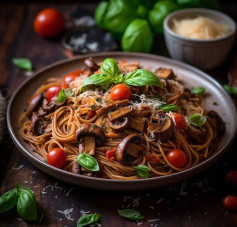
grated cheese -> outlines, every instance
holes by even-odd
[[[70,215],[70,214],[73,210],[73,208],[69,209],[67,209],[63,211],[57,210],[58,213],[60,213],[64,214],[67,219],[73,221],[74,220]]]
[[[19,170],[25,166],[23,165],[18,166],[20,167],[12,167],[13,170]]]

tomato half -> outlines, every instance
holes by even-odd
[[[66,166],[66,155],[64,150],[60,148],[54,148],[49,151],[48,150],[47,157],[47,163],[55,167],[62,169]]]
[[[147,161],[153,163],[160,163],[160,157],[158,155],[154,154],[148,154],[146,157]]]
[[[182,168],[186,165],[187,161],[187,157],[185,153],[182,150],[178,149],[174,149],[170,150],[167,154],[167,158],[170,163],[177,168]]]
[[[58,11],[52,8],[48,8],[39,12],[36,17],[34,21],[34,28],[35,32],[41,36],[46,37],[52,37],[56,36],[60,34],[64,28],[64,20],[62,14]]]
[[[111,90],[110,93],[110,98],[113,100],[117,100],[130,99],[132,92],[131,93],[131,88],[128,86],[124,84],[119,84],[115,85]]]
[[[232,171],[228,171],[228,173],[226,175],[226,179],[227,183],[235,185],[237,185],[237,171],[235,170],[230,170]]]
[[[229,210],[237,210],[237,197],[235,196],[229,195],[225,197],[224,197],[222,201],[222,202],[226,209],[227,208]]]
[[[115,147],[114,149],[110,150],[109,149],[106,153],[106,158],[107,158],[114,161],[117,159],[115,157],[116,149]]]
[[[73,81],[81,74],[82,70],[77,70],[74,72],[68,73],[67,75],[63,77],[62,81],[67,84],[68,84]]]
[[[59,86],[53,86],[48,89],[46,93],[46,97],[48,101],[49,102],[56,101],[57,99],[57,97],[59,93],[62,88],[62,87],[58,85]]]
[[[176,112],[172,113],[169,113],[168,116],[175,121],[175,127],[179,129],[186,129],[187,126],[184,116],[178,113],[174,113]]]

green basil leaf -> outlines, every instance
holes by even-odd
[[[206,121],[206,117],[201,114],[197,113],[196,113],[192,115],[191,115],[189,119],[192,124],[198,127],[200,127],[204,125]]]
[[[101,68],[102,72],[108,76],[112,77],[112,78],[116,76],[119,72],[118,64],[117,64],[116,60],[111,58],[108,58],[104,60],[102,65]]]
[[[12,60],[15,65],[20,68],[26,70],[31,71],[32,69],[32,64],[30,60],[26,58],[15,58]]]
[[[37,220],[37,213],[36,200],[34,194],[29,190],[23,190],[19,193],[19,197],[17,203],[17,210],[21,217],[25,220],[29,221],[33,221]]]
[[[17,189],[13,189],[9,191],[4,194],[0,197],[0,213],[2,213],[7,211],[13,208],[17,203],[18,195],[18,193]]]
[[[114,81],[112,76],[104,74],[94,74],[92,75],[85,80],[81,88],[81,92],[83,92],[88,85],[109,85],[113,83]]]
[[[64,103],[68,98],[74,94],[74,92],[69,88],[67,89],[61,89],[58,95],[57,100],[59,103]]]
[[[99,165],[96,159],[93,157],[87,154],[83,153],[81,154],[79,154],[77,160],[81,166],[82,166],[88,170],[93,171],[99,171]]]
[[[21,185],[16,182],[15,185],[16,190],[17,188],[18,193],[19,193],[24,190],[26,190],[30,191],[30,193],[34,194],[33,190],[32,189]]]
[[[149,171],[151,170],[145,165],[139,165],[137,166],[133,166],[133,168],[135,168],[138,175],[142,178],[148,178],[150,175]]]
[[[179,109],[180,108],[176,105],[174,105],[170,104],[170,105],[165,106],[160,109],[164,110],[166,112],[175,111]]]
[[[151,72],[147,70],[142,69],[138,69],[134,71],[130,73],[129,73],[124,77],[122,82],[128,85],[135,86],[146,86],[144,85],[155,86],[162,87],[162,85],[158,77],[157,77]]]
[[[77,225],[77,227],[81,227],[92,224],[93,223],[97,221],[101,218],[101,216],[97,214],[88,214],[83,216],[78,220]]]
[[[226,91],[231,95],[234,95],[234,97],[237,97],[237,87],[235,86],[231,86],[225,85],[223,86]]]
[[[137,211],[133,209],[125,209],[123,210],[117,210],[119,215],[130,220],[141,220],[146,218]]]
[[[204,94],[205,90],[205,88],[201,87],[196,87],[191,89],[192,93],[197,94],[195,95],[200,95]]]

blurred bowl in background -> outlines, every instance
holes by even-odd
[[[214,68],[220,64],[225,60],[229,53],[234,42],[235,37],[236,33],[236,25],[233,19],[226,15],[220,12],[212,10],[197,8],[199,9],[191,9],[179,10],[174,12],[167,16],[164,22],[164,33],[166,45],[169,53],[172,58],[188,63],[204,70],[209,70]],[[228,26],[231,30],[228,34],[222,37],[210,39],[194,39],[181,36],[175,33],[172,29],[174,19],[179,20],[190,18],[195,18],[199,16],[206,17],[213,20],[218,23]]]

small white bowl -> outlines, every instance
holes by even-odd
[[[212,10],[206,9],[196,8],[198,9],[188,9],[175,11],[175,12],[168,15],[164,21],[164,33],[166,45],[169,53],[172,58],[188,63],[202,69],[207,70],[213,69],[224,61],[228,55],[229,51],[230,51],[234,41],[236,33],[236,25],[234,21],[228,16],[220,12]],[[173,24],[173,19],[180,20],[186,18],[195,18],[200,15],[212,19],[218,23],[220,23],[230,27],[231,31],[228,35],[218,38],[205,40],[201,39],[193,39],[178,35],[174,31],[170,30]]]

